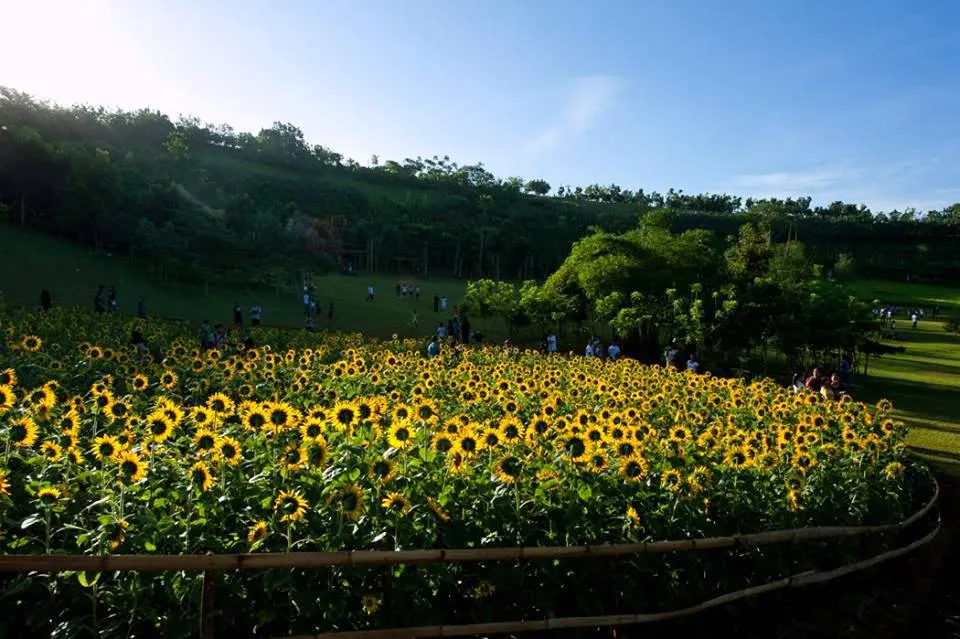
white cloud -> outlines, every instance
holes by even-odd
[[[546,129],[527,144],[527,152],[537,153],[554,149],[566,139],[586,132],[604,112],[614,105],[624,87],[624,82],[620,77],[605,75],[594,75],[578,78],[573,82],[568,99],[556,123]]]

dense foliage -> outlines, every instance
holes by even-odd
[[[922,213],[911,210],[876,214],[860,206],[838,202],[826,207],[812,207],[809,198],[755,201],[727,195],[689,195],[672,189],[665,194],[625,190],[616,185],[553,188],[543,180],[499,179],[480,165],[459,165],[446,157],[382,161],[374,156],[366,167],[323,146],[308,144],[298,127],[278,122],[254,135],[188,118],[174,122],[157,111],[117,112],[86,106],[67,108],[48,105],[10,89],[0,88],[0,208],[8,219],[110,250],[129,252],[163,276],[196,281],[206,279],[249,280],[251,271],[275,280],[284,270],[330,268],[349,261],[362,270],[414,270],[476,278],[543,279],[563,261],[571,244],[595,226],[616,234],[634,228],[638,217],[653,214],[667,217],[672,231],[704,227],[725,238],[746,222],[765,222],[772,239],[804,241],[817,261],[828,264],[847,253],[866,275],[943,279],[960,274],[955,244],[960,233],[960,206]]]
[[[835,369],[843,355],[879,353],[878,324],[871,320],[869,305],[857,299],[844,283],[850,274],[851,262],[846,256],[825,267],[814,263],[801,242],[771,242],[769,226],[748,223],[739,228],[737,236],[723,241],[708,230],[696,229],[675,233],[666,228],[667,221],[650,216],[636,229],[618,235],[600,230],[575,243],[567,259],[541,284],[531,281],[518,285],[481,279],[468,283],[465,304],[474,316],[500,316],[509,326],[532,325],[545,330],[567,329],[567,336],[579,329],[584,343],[591,334],[624,341],[630,353],[646,359],[659,359],[664,345],[673,342],[683,355],[696,352],[714,372],[766,369],[770,358],[778,369],[786,365],[797,371],[819,365]]]
[[[253,330],[259,346],[232,344],[200,352],[188,327],[54,310],[0,316],[0,430],[5,446],[0,482],[4,553],[171,553],[583,544],[706,536],[813,525],[857,525],[898,521],[929,496],[924,474],[905,456],[903,424],[891,418],[889,403],[824,402],[818,394],[795,394],[769,381],[746,383],[621,362],[494,348],[445,348],[438,358],[424,359],[416,342],[365,342],[360,336]],[[224,573],[216,581],[217,625],[230,636],[277,635],[326,629],[587,614],[678,606],[712,595],[868,549],[837,541],[786,557],[771,549],[744,561],[726,553],[690,553],[604,562],[533,562],[522,565],[449,565],[414,568]],[[128,636],[189,636],[197,626],[199,579],[191,574],[5,576],[4,588],[24,613],[0,621],[15,636],[68,636],[96,632]],[[127,344],[132,329],[142,332],[148,347],[138,349]]]

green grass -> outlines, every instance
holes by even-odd
[[[241,303],[246,318],[251,304],[257,300],[263,307],[263,323],[272,326],[303,327],[302,302],[291,281],[290,290],[280,295],[273,291],[250,289],[220,289],[170,284],[164,285],[131,267],[124,258],[106,255],[53,238],[7,226],[0,227],[0,303],[15,306],[38,306],[41,288],[50,290],[55,305],[91,309],[98,284],[117,285],[120,312],[135,313],[138,296],[143,295],[151,316],[230,323],[234,301]],[[453,306],[463,298],[463,281],[438,278],[420,279],[398,275],[346,276],[335,274],[314,279],[314,286],[323,310],[319,327],[383,336],[397,333],[405,337],[427,337],[433,334],[437,321],[451,316]],[[396,298],[395,288],[398,281],[421,284],[422,294],[419,303],[410,297]],[[431,303],[434,293],[448,298],[452,308],[446,313],[434,314]],[[375,302],[365,302],[367,284],[373,284],[376,291]],[[334,319],[329,321],[326,314],[332,301],[334,306]],[[484,330],[483,321],[472,317],[474,327]],[[414,311],[419,313],[419,326],[411,326]]]
[[[229,323],[234,301],[239,301],[246,315],[251,303],[258,300],[264,307],[264,324],[299,328],[303,326],[300,296],[292,290],[279,296],[273,291],[246,289],[208,289],[179,285],[163,285],[129,266],[122,257],[102,255],[57,239],[0,225],[0,304],[36,306],[41,288],[49,288],[55,304],[90,309],[97,284],[117,285],[121,312],[135,312],[137,296],[144,295],[150,315]],[[904,317],[898,321],[903,354],[870,359],[868,376],[856,376],[854,393],[857,398],[872,402],[886,396],[894,402],[901,417],[911,425],[909,441],[916,451],[934,464],[958,475],[960,470],[960,336],[946,332],[942,321],[924,320],[915,332]],[[380,336],[429,337],[440,318],[446,319],[450,313],[433,314],[431,299],[435,292],[455,304],[463,297],[463,281],[431,278],[419,281],[423,294],[420,302],[394,295],[397,281],[416,282],[415,278],[392,275],[358,276],[330,275],[314,280],[323,309],[322,327]],[[947,287],[863,280],[855,284],[858,295],[867,300],[930,308],[938,304],[947,316],[960,317],[960,290]],[[475,328],[493,335],[504,332],[497,320],[472,319]],[[365,302],[366,286],[371,282],[378,291],[374,303]],[[335,318],[328,323],[326,310],[333,301]],[[419,326],[411,326],[413,312],[419,313]]]
[[[898,340],[892,343],[905,347],[905,353],[870,359],[868,377],[859,376],[855,383],[855,395],[870,402],[885,396],[894,402],[898,413],[911,427],[908,441],[917,453],[945,472],[960,474],[960,336],[946,331],[942,320],[934,321],[928,317],[914,331],[905,317],[898,318]],[[930,309],[939,304],[942,314],[955,318],[960,316],[960,289],[920,284],[871,281],[861,281],[856,284],[857,293],[864,299],[896,304],[902,307],[919,306]]]

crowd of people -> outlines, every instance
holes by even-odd
[[[878,320],[882,333],[892,339],[898,339],[897,330],[897,317],[901,316],[910,320],[912,329],[917,330],[920,322],[929,314],[932,319],[939,319],[942,310],[938,304],[931,309],[918,306],[903,308],[896,305],[883,305],[872,309],[873,317]]]
[[[798,373],[794,374],[791,387],[797,393],[807,391],[818,393],[826,400],[836,400],[850,393],[850,388],[852,376],[852,359],[846,353],[841,359],[837,371],[828,375],[819,368],[814,368],[809,375]]]

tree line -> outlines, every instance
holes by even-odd
[[[960,275],[960,258],[954,248],[960,231],[960,204],[938,211],[871,212],[863,206],[837,202],[825,207],[813,207],[809,198],[752,200],[724,194],[689,195],[672,189],[663,194],[598,185],[553,187],[543,179],[498,178],[480,163],[461,165],[447,157],[384,160],[374,155],[365,166],[325,146],[308,143],[295,125],[277,122],[255,134],[183,117],[175,121],[156,110],[112,111],[87,105],[65,107],[47,103],[9,88],[0,88],[0,218],[130,257],[159,276],[186,281],[271,281],[303,268],[322,272],[349,264],[359,270],[510,280],[545,279],[564,264],[572,244],[597,228],[613,234],[630,232],[641,218],[652,217],[671,233],[700,228],[726,238],[746,223],[763,226],[771,241],[803,241],[811,257],[828,264],[845,254],[864,275],[938,280]]]
[[[468,282],[464,306],[473,316],[500,319],[508,330],[531,328],[541,332],[559,332],[566,343],[580,348],[593,336],[622,341],[625,351],[647,361],[659,360],[666,344],[673,344],[684,353],[699,353],[712,371],[733,374],[750,368],[808,370],[816,365],[836,366],[843,355],[857,356],[865,367],[868,357],[892,351],[879,343],[878,326],[866,304],[855,296],[845,283],[852,275],[852,261],[846,255],[827,265],[816,264],[803,244],[792,239],[774,243],[770,226],[766,222],[742,224],[733,238],[723,238],[703,228],[672,232],[667,217],[648,216],[637,227],[621,234],[598,230],[576,242],[561,266],[543,282],[527,281],[520,284],[485,279]]]

